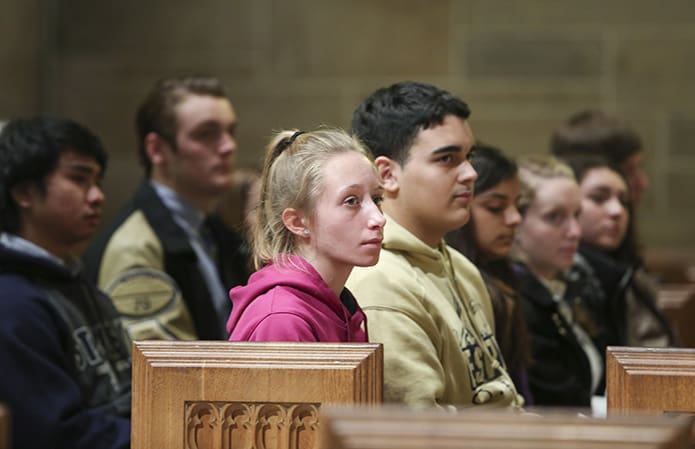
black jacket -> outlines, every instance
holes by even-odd
[[[551,293],[524,264],[516,262],[514,268],[520,282],[520,288],[531,344],[532,361],[528,371],[530,388],[536,405],[588,407],[591,402],[591,368],[589,360],[574,333],[571,326],[560,311]],[[580,267],[574,266],[567,276],[567,288],[563,299],[571,306],[576,320],[591,338],[605,362],[605,338],[600,310],[604,302],[602,294],[596,280],[591,278],[587,272]],[[602,391],[604,382],[601,381],[596,391]]]
[[[171,277],[179,289],[188,313],[192,319],[196,339],[207,340],[227,339],[214,306],[203,275],[199,269],[196,253],[191,246],[187,235],[174,220],[171,214],[148,181],[144,181],[135,193],[129,204],[124,207],[113,222],[93,240],[84,257],[90,278],[97,283],[105,252],[113,236],[133,214],[140,212],[144,215],[148,229],[144,230],[143,235],[154,232],[163,252],[157,256],[167,275]],[[248,247],[240,235],[226,227],[218,217],[209,217],[208,221],[212,236],[217,246],[217,257],[215,261],[222,284],[227,289],[246,283],[248,276]],[[231,309],[231,302],[227,301],[228,309],[223,319],[227,318]],[[152,242],[134,242],[142,247]],[[129,257],[129,254],[119,254],[114,257]]]
[[[585,244],[581,244],[579,251],[592,268],[606,295],[607,333],[607,345],[628,346],[636,344],[628,341],[627,332],[629,317],[626,298],[630,294],[641,307],[642,312],[648,314],[656,322],[660,332],[665,336],[670,345],[675,344],[675,337],[669,322],[657,306],[653,294],[646,286],[641,284],[636,275],[642,268],[639,262],[632,264],[616,260],[608,255]]]

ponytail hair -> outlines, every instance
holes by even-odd
[[[355,151],[371,161],[371,156],[362,143],[355,137],[338,128],[323,128],[315,131],[307,132],[292,130],[281,131],[274,135],[267,147],[263,167],[260,197],[257,213],[257,219],[253,233],[253,257],[255,268],[259,269],[271,262],[283,264],[283,256],[296,254],[297,244],[296,237],[285,226],[282,219],[283,211],[289,207],[302,211],[308,215],[313,215],[316,200],[324,186],[324,167],[327,161],[336,155]]]

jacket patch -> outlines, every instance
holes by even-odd
[[[151,268],[138,268],[125,272],[114,279],[104,290],[111,298],[116,308],[123,316],[132,318],[149,316],[173,307],[176,303],[181,301],[181,293],[175,281],[165,273]]]

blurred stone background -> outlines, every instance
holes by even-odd
[[[240,119],[240,166],[258,166],[264,144],[273,130],[291,127],[311,129],[321,124],[348,127],[352,110],[372,90],[399,80],[412,79],[435,83],[461,96],[473,109],[471,124],[476,136],[515,155],[547,151],[550,132],[570,114],[581,108],[598,107],[627,119],[644,139],[651,186],[639,217],[641,234],[647,246],[685,250],[695,249],[695,151],[695,2],[691,0],[435,0],[197,0],[125,0],[114,2],[86,0],[0,0],[0,119],[43,113],[64,115],[83,122],[101,136],[112,157],[104,186],[109,199],[107,221],[133,190],[141,177],[136,157],[133,118],[138,103],[155,80],[163,76],[192,73],[215,75],[225,80]]]

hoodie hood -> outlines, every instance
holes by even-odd
[[[301,318],[310,325],[316,341],[357,341],[351,338],[361,326],[364,316],[358,305],[352,315],[341,299],[357,304],[348,290],[344,289],[340,297],[335,294],[311,264],[301,257],[292,255],[285,258],[282,264],[271,263],[251,275],[247,285],[233,288],[229,293],[232,304],[232,311],[226,326],[232,340],[244,340],[251,339],[259,323],[270,316],[283,314]],[[344,338],[338,334],[345,334]]]
[[[36,255],[0,244],[0,271],[8,271],[20,274],[32,279],[38,278],[43,279],[50,280],[54,282],[68,282],[77,278],[81,268],[79,264],[71,268],[61,265],[45,257],[41,257]]]
[[[411,263],[420,267],[427,271],[441,272],[444,262],[448,257],[448,246],[442,237],[437,247],[432,247],[419,239],[407,229],[399,224],[393,219],[387,215],[384,216],[387,218],[384,228],[384,239],[382,243],[382,249],[402,254],[406,254]]]

